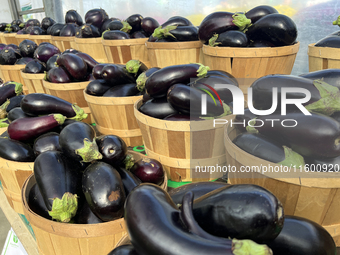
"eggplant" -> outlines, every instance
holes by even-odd
[[[112,21],[117,20],[121,20],[117,18],[110,18],[108,19],[103,23],[101,29],[100,28],[101,35],[104,31],[108,30],[108,26]]]
[[[144,103],[139,109],[140,112],[146,115],[154,118],[163,119],[168,116],[174,114],[178,113],[178,111],[173,108],[168,102],[166,98],[158,98],[156,99],[152,99]]]
[[[30,35],[44,35],[46,34],[46,30],[45,32],[41,27],[37,26],[34,26],[31,32],[30,31]]]
[[[168,116],[164,118],[164,120],[171,121],[189,121],[194,120],[192,119],[194,118],[189,115],[178,113],[174,114]]]
[[[24,86],[20,83],[15,82],[11,82],[11,83],[5,86],[1,87],[0,88],[0,105],[4,104],[6,101],[12,97],[17,96],[22,94],[22,86]]]
[[[102,96],[105,97],[122,97],[135,96],[140,92],[136,87],[136,83],[131,83],[127,84],[117,85],[108,89]]]
[[[209,240],[188,232],[183,225],[180,218],[180,211],[172,201],[167,192],[162,190],[159,186],[151,184],[141,184],[132,191],[127,198],[125,205],[125,221],[131,242],[135,249],[142,254],[154,255],[158,254],[177,255],[186,255],[191,254],[202,255],[204,254],[227,255],[237,254],[239,252],[247,254],[253,254],[255,248],[258,249],[259,254],[272,254],[269,248],[264,245],[260,246],[248,240],[239,241],[235,240],[227,240],[223,243]],[[251,245],[251,242],[254,246],[246,248],[247,244]],[[146,226],[153,226],[152,228]]]
[[[27,29],[22,29],[18,31],[17,34],[17,35],[24,34],[30,34],[25,30]]]
[[[242,31],[249,27],[251,20],[246,18],[245,14],[236,14],[229,12],[214,12],[204,18],[199,27],[198,36],[201,42],[204,44],[215,34],[219,34],[231,30],[240,30]]]
[[[80,122],[75,122],[70,124],[63,128],[64,129],[60,132],[59,141],[60,145],[64,153],[69,157],[75,160],[83,162],[92,162],[93,160],[102,159],[102,155],[99,151],[95,139],[95,131],[92,126],[86,123]]]
[[[101,77],[108,82],[109,82],[115,85],[119,85],[129,83],[135,83],[136,81],[133,74],[129,73],[124,66],[115,64],[109,64],[104,67],[103,68],[101,72]]]
[[[320,225],[308,219],[296,216],[285,216],[284,224],[283,228],[277,238],[267,244],[272,250],[274,255],[294,255],[298,254],[321,255],[332,255],[336,254],[336,246],[332,237],[327,230]]]
[[[134,14],[130,16],[125,20],[130,25],[132,29],[131,28],[131,33],[133,33],[133,32],[141,30],[141,24],[143,20],[143,16],[139,14]]]
[[[33,170],[36,181],[46,206],[49,211],[49,215],[54,219],[61,222],[69,222],[76,214],[78,206],[78,198],[81,194],[81,168],[79,163],[68,158],[62,153],[57,151],[46,151],[38,156],[34,162],[34,168]]]
[[[69,118],[80,121],[87,118],[87,114],[85,113],[83,109],[76,105],[55,96],[42,93],[32,93],[25,96],[21,102],[21,107],[23,111],[27,114],[32,115],[43,115],[57,113],[61,114],[66,117]]]
[[[8,99],[7,100],[7,101],[0,106],[0,119],[6,118],[8,113],[8,112],[17,107],[20,107],[20,104],[24,96],[25,95],[19,95],[17,96],[12,97]]]
[[[142,38],[146,38],[148,37],[146,33],[143,31],[137,31],[133,33],[129,36],[132,38],[136,38],[137,39]]]
[[[340,37],[336,35],[332,35],[334,36],[330,36],[323,38],[316,42],[314,46],[317,47],[325,47],[336,48],[340,48]]]
[[[340,156],[340,123],[332,118],[322,114],[313,113],[310,115],[305,115],[301,112],[289,112],[285,115],[277,114],[273,114],[265,116],[260,116],[255,119],[253,125],[256,128],[250,128],[255,132],[257,132],[285,144],[304,157],[327,158]],[[275,121],[267,121],[267,119],[274,119]],[[262,127],[260,127],[258,123],[261,122]],[[290,120],[285,123],[286,118]],[[318,147],[314,145],[318,143]],[[276,121],[280,124],[274,122]],[[282,123],[283,120],[284,126]]]
[[[177,83],[182,83],[186,84],[189,83],[191,78],[204,77],[209,69],[210,68],[201,64],[186,64],[184,65],[176,65],[165,67],[152,74],[145,82],[145,87],[146,91],[151,97],[156,98],[160,98],[166,96],[169,88],[173,85]]]
[[[122,218],[124,214],[124,205],[126,196],[125,195],[124,187],[119,174],[117,170],[109,164],[102,162],[95,162],[88,166],[85,170],[83,174],[82,183],[82,188],[85,195],[86,200],[93,213],[99,218],[104,221],[110,221]]]
[[[299,75],[300,76],[308,79],[315,80],[321,80],[326,83],[330,85],[334,86],[340,89],[340,69],[322,69],[324,70],[320,70],[303,74]]]
[[[187,192],[191,191],[194,195],[194,199],[197,199],[210,192],[220,188],[222,187],[229,186],[230,184],[223,182],[213,181],[215,182],[208,181],[210,182],[205,182],[191,183],[183,185],[177,188],[172,189],[168,192],[171,197],[172,201],[176,204],[181,204],[184,196]]]
[[[21,118],[14,121],[10,123],[7,130],[10,138],[16,140],[22,141],[26,141],[39,136],[43,134],[60,125],[62,125],[66,117],[60,114],[54,114],[52,115],[44,116],[28,118]]]
[[[34,60],[33,58],[28,57],[24,57],[19,59],[15,62],[15,65],[26,65],[30,62]]]
[[[29,145],[19,141],[7,138],[0,137],[0,157],[8,160],[20,162],[34,162],[35,158],[34,152],[32,148]]]
[[[125,159],[127,152],[127,146],[123,139],[115,135],[103,135],[96,138],[96,141],[99,151],[102,155],[103,156],[102,161],[111,165],[115,166],[119,166],[121,162]]]
[[[27,201],[29,209],[33,210],[32,211],[40,216],[50,220],[52,220],[51,216],[49,214],[46,206],[40,191],[38,185],[35,183],[30,190],[29,193],[28,201]]]
[[[39,60],[42,62],[46,63],[50,57],[54,56],[56,54],[60,53],[60,51],[57,47],[53,45],[48,43],[49,44],[40,44],[37,48],[34,53],[34,58]]]
[[[172,107],[180,113],[194,116],[198,116],[202,115],[201,110],[201,101],[202,95],[207,95],[207,93],[200,89],[182,84],[176,84],[169,88],[167,96],[167,100]],[[221,101],[218,103],[212,98],[209,96],[206,97],[207,101],[207,111],[206,115],[209,117],[213,117],[229,114],[231,113],[229,107]]]
[[[121,167],[117,167],[116,169],[118,172],[121,178],[126,196],[127,197],[132,190],[136,187],[142,183],[142,181],[131,172]]]
[[[65,17],[65,23],[74,23],[80,26],[83,25],[83,21],[81,15],[78,14],[76,10],[70,10],[66,12]]]
[[[162,68],[157,67],[153,67],[145,71],[139,75],[136,81],[137,85],[137,88],[141,91],[143,91],[145,87],[145,83],[148,78],[155,72],[161,69]]]
[[[46,30],[54,24],[56,23],[53,19],[49,17],[44,17],[46,18],[42,19],[41,24],[42,29]]]
[[[36,60],[31,61],[25,65],[24,73],[32,73],[30,74],[44,73],[44,72],[46,69],[45,64],[41,62],[40,61],[35,59]]]
[[[306,171],[313,172],[336,172],[336,173],[340,172],[340,156],[336,156],[338,157],[326,158],[321,158],[309,157],[305,157],[305,160],[306,164],[304,169],[306,169]]]
[[[85,201],[80,209],[77,213],[74,219],[75,223],[78,224],[94,224],[103,223],[103,221],[94,214],[91,210],[87,202]]]
[[[78,53],[74,53],[78,56],[82,58],[85,62],[88,68],[88,71],[91,72],[92,72],[93,67],[99,64],[98,62],[89,55],[85,53],[80,52],[76,52]]]
[[[46,63],[46,71],[48,71],[52,69],[53,68],[57,67],[56,62],[56,61],[60,54],[56,54],[54,55],[51,57],[50,57]]]
[[[37,156],[46,151],[61,151],[61,148],[59,144],[59,134],[55,132],[48,132],[38,137],[34,142],[33,149],[36,156]]]
[[[64,28],[65,24],[60,23],[56,23],[49,28],[49,32],[51,36],[60,36],[60,33],[63,28]]]
[[[17,32],[21,29],[18,25],[14,24],[15,25],[11,25],[8,29],[7,27],[8,31],[8,32],[12,33],[16,33]]]
[[[103,39],[108,40],[119,40],[130,39],[130,35],[128,33],[118,30],[113,30],[111,31],[107,31],[103,32],[102,37]]]
[[[194,200],[193,207],[194,216],[200,226],[207,232],[213,235],[226,238],[249,239],[260,243],[275,239],[279,234],[283,226],[284,220],[284,215],[283,208],[279,200],[269,191],[257,185],[245,184],[237,184],[224,187],[214,190],[199,198]]]
[[[72,78],[70,74],[62,67],[55,67],[51,69],[46,73],[46,80],[53,83],[70,83],[72,80]]]
[[[77,80],[82,81],[86,80],[87,74],[87,67],[88,69],[86,62],[79,56],[75,54],[69,53],[65,54],[61,54],[57,59],[57,65],[58,65],[65,68],[69,74]]]
[[[296,25],[293,20],[289,17],[285,15],[277,13],[267,14],[269,15],[264,16],[250,26],[246,32],[246,34],[249,40],[264,40],[272,43],[276,46],[283,46],[292,45],[296,41],[297,35],[297,29]]]
[[[130,32],[132,28],[129,23],[125,21],[115,20],[113,21],[112,21],[108,24],[107,29],[110,30],[118,30],[128,33]]]
[[[71,49],[67,49],[60,54],[69,54],[70,53],[75,54],[82,53],[80,51],[70,48]]]
[[[93,38],[100,37],[101,35],[100,31],[99,31],[98,27],[95,26],[90,24],[84,24],[86,25],[81,26],[76,33],[75,37],[76,36],[78,38]]]
[[[145,93],[143,95],[143,101],[142,99],[143,103],[143,104],[152,99],[149,94]]]
[[[4,32],[7,27],[7,23],[0,23],[0,31],[3,32]]]
[[[4,49],[8,49],[6,50],[10,49],[14,50],[17,54],[21,56],[19,47],[17,46],[19,45],[13,44],[7,44]]]
[[[10,23],[13,25],[18,25],[19,26],[22,22],[19,18],[18,20],[14,20]]]
[[[269,14],[275,13],[279,13],[278,12],[274,7],[266,5],[259,5],[246,12],[245,15],[248,19],[251,19],[251,21],[253,24],[258,20],[263,17]]]
[[[20,57],[13,49],[8,49],[4,48],[0,53],[0,65],[14,65],[15,63]]]
[[[192,26],[179,26],[174,29],[169,31],[172,36],[173,36],[179,41],[197,41],[198,39],[198,30],[196,27]]]
[[[102,79],[96,79],[92,81],[87,85],[85,92],[90,95],[95,96],[103,96],[107,90],[108,91],[111,87],[112,89],[112,84]],[[120,85],[123,86],[125,85]]]
[[[26,23],[25,28],[37,26],[40,26],[41,25],[39,20],[35,19],[29,19]]]
[[[158,21],[151,17],[144,17],[141,22],[141,26],[142,30],[146,33],[147,37],[151,36],[156,28],[160,26],[159,25]]]
[[[24,113],[20,107],[15,107],[17,108],[14,108],[10,111],[8,112],[7,117],[9,121],[10,122],[11,122],[17,119],[22,118],[27,118],[32,116],[29,115]]]
[[[0,51],[6,47],[6,44],[0,43]]]
[[[249,45],[247,46],[250,47],[258,47],[256,48],[263,47],[274,47],[276,46],[272,43],[264,40],[258,40],[254,41],[250,41]]]
[[[131,244],[125,244],[127,245],[122,245],[117,247],[108,254],[109,255],[137,255],[139,254]]]
[[[101,74],[102,69],[107,65],[109,64],[97,64],[97,65],[93,67],[92,74],[95,79],[102,79]]]
[[[184,17],[178,16],[174,16],[170,18],[160,26],[164,27],[163,28],[167,26],[193,26],[193,23],[192,25],[191,21]]]
[[[33,41],[26,39],[19,44],[19,49],[22,57],[29,57],[33,58],[34,54],[34,51],[37,49],[38,45]]]
[[[164,178],[165,172],[161,163],[158,161],[154,159],[148,158],[144,158],[137,160],[131,168],[130,171],[139,179],[143,182],[154,183],[152,184],[160,185],[164,182]]]
[[[222,47],[247,47],[248,45],[248,39],[244,32],[239,31],[231,30],[230,31],[226,31],[218,35],[219,34],[214,35],[209,41],[209,45],[213,47],[215,46]]]
[[[59,33],[59,36],[68,37],[75,36],[77,31],[78,26],[77,25],[72,23],[70,23],[63,25],[64,26],[60,29]]]
[[[99,29],[101,28],[103,23],[109,18],[105,10],[101,9],[90,9],[85,15],[85,23],[87,24],[91,24],[95,26]]]

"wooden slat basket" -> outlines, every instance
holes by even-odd
[[[145,44],[148,38],[137,38],[139,39],[116,40],[106,40],[102,39],[102,43],[104,46],[105,52],[109,63],[122,64],[126,64],[130,60],[134,59],[139,60],[149,67],[150,65],[147,50]]]
[[[36,182],[33,173],[26,181],[22,189],[21,196],[22,196],[24,212],[33,229],[36,239],[39,252],[40,255],[107,255],[116,245],[121,238],[126,235],[124,217],[118,220],[96,224],[76,224],[55,222],[44,218],[38,215],[31,210],[28,205],[28,201],[29,191]]]
[[[0,32],[0,43],[6,44],[6,42],[4,38],[4,34],[6,34],[4,32]]]
[[[234,144],[232,140],[240,133],[236,128],[229,125],[225,130],[225,143],[227,159],[228,164],[235,167],[234,171],[230,171],[228,175],[228,179],[231,184],[255,184],[263,187],[270,191],[280,200],[283,205],[285,214],[298,216],[306,218],[316,222],[324,227],[332,236],[338,247],[340,244],[340,219],[339,215],[340,203],[340,182],[339,173],[326,173],[328,177],[326,177],[322,173],[312,172],[307,173],[298,169],[294,173],[294,168],[289,172],[270,171],[261,173],[249,170],[251,167],[259,169],[263,169],[272,167],[280,170],[280,165],[256,157],[244,151]],[[248,167],[248,172],[241,172],[241,168],[244,171]]]
[[[335,68],[336,69],[340,68],[340,49],[338,48],[324,47],[315,47],[315,43],[308,45],[309,70],[309,72],[310,72],[327,69],[331,69]]]
[[[214,127],[212,120],[192,121],[170,121],[153,118],[143,114],[138,110],[142,103],[142,99],[135,103],[134,113],[142,133],[146,154],[151,157],[161,162],[167,171],[168,177],[171,181],[182,182],[186,182],[190,181],[194,182],[212,180],[218,179],[225,174],[221,167],[225,165],[226,159],[223,137],[223,125],[217,125]],[[221,166],[220,170],[212,171],[207,171],[208,167]],[[230,115],[223,118],[226,120],[233,119],[234,115]]]
[[[77,38],[76,36],[75,41],[75,49],[80,51],[89,55],[97,61],[101,63],[107,63],[108,61],[104,48],[104,46],[102,43],[102,39],[101,37],[97,38]]]
[[[23,92],[24,94],[28,94],[28,89],[24,82],[24,80],[21,74],[21,70],[26,67],[24,66],[26,65],[0,65],[0,78],[2,78],[4,82],[9,81],[13,81],[18,82],[23,84]]]
[[[204,58],[203,64],[209,66],[211,70],[223,70],[231,74],[238,79],[241,90],[246,94],[249,87],[255,80],[263,76],[271,74],[291,74],[291,73],[300,44],[298,41],[296,44],[290,46],[278,47],[267,47],[259,48],[251,47],[247,48],[227,47],[213,47],[206,45],[202,47]]]
[[[44,42],[52,43],[51,35],[29,35],[29,39],[33,41],[38,45]]]
[[[15,36],[17,40],[18,45],[23,41],[27,39],[30,40],[29,38],[29,34],[16,34],[16,36]]]
[[[84,110],[84,112],[88,114],[87,118],[82,121],[90,124],[94,122],[93,121],[92,115],[87,103],[84,97],[83,91],[86,87],[88,85],[89,81],[83,82],[61,83],[53,83],[43,80],[43,85],[46,91],[46,94],[49,94],[60,98],[73,104],[76,104]]]
[[[3,37],[4,39],[5,44],[13,44],[18,45],[18,42],[16,37],[16,33],[4,33]]]
[[[45,74],[36,74],[24,73],[22,69],[21,71],[21,75],[24,81],[24,83],[28,91],[28,93],[46,93],[45,89],[43,85],[43,81],[45,76]]]
[[[62,52],[63,52],[68,49],[75,49],[76,47],[75,41],[75,37],[73,36],[69,37],[61,36],[52,36],[51,38],[52,44],[56,46]]]
[[[142,135],[138,125],[137,121],[134,116],[134,103],[142,98],[142,96],[120,97],[100,97],[88,95],[84,90],[83,95],[89,107],[93,117],[96,127],[101,134],[113,134],[118,136],[122,138],[128,146],[136,146],[143,145]]]
[[[202,44],[200,41],[178,42],[148,42],[147,40],[146,44],[147,52],[151,67],[158,67],[162,68],[167,66],[184,64],[193,63],[202,63],[203,59],[202,50]]]

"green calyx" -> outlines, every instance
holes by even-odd
[[[156,38],[160,39],[164,38],[162,37],[163,35],[162,31],[161,33],[162,27],[162,26],[160,26],[156,28],[153,33],[152,36]]]
[[[334,20],[332,24],[335,25],[336,25],[340,26],[340,17],[339,15],[335,21]]]
[[[217,40],[219,35],[218,34],[214,34],[214,36],[209,39],[209,46],[214,47],[220,44],[222,44],[218,42],[217,44],[216,41]]]
[[[132,29],[132,28],[129,23],[125,21],[121,21],[122,25],[123,23],[123,28],[122,28],[119,30],[127,33],[129,33]]]
[[[6,110],[9,104],[10,104],[10,100],[8,98],[5,103],[3,103],[0,107],[0,119],[6,118],[7,116],[7,112]]]
[[[232,251],[234,255],[272,255],[273,253],[271,249],[266,245],[262,245],[258,244],[251,240],[241,240],[233,239],[232,242]]]
[[[106,32],[111,31],[108,29],[106,30],[105,30],[102,34],[101,38],[104,39],[104,37],[103,37]]]
[[[96,143],[95,138],[91,142],[89,139],[85,138],[83,141],[83,145],[85,145],[81,148],[74,151],[78,155],[82,158],[82,162],[91,162],[93,161],[102,159],[102,154],[98,151],[98,147]]]
[[[23,92],[23,84],[17,82],[13,82],[10,84],[14,84],[16,85],[15,87],[15,91],[16,95],[21,95]]]
[[[223,114],[219,115],[221,116],[213,117],[202,117],[201,115],[200,119],[209,120],[215,119],[217,118],[221,118],[228,115],[232,114],[232,113],[229,106],[223,102],[222,104],[223,106],[223,112],[224,110]]]
[[[129,171],[133,166],[135,163],[134,164],[135,159],[134,161],[133,155],[129,154],[125,157],[125,158],[123,162],[124,166],[125,164],[125,169]]]
[[[305,162],[303,157],[299,154],[294,151],[290,148],[285,146],[283,146],[285,155],[285,159],[283,161],[276,163],[284,166],[293,167],[299,168],[305,165]]]
[[[320,113],[328,116],[332,115],[335,112],[340,111],[340,92],[338,88],[330,85],[326,83],[321,80],[314,80],[313,83],[320,93],[321,99],[313,103],[306,106],[304,107],[309,111]]]
[[[19,26],[20,28],[24,28],[25,26],[24,22],[23,24],[22,22]]]
[[[61,114],[53,114],[54,119],[58,122],[59,125],[62,125],[66,119],[66,117]]]
[[[256,133],[260,132],[253,126],[256,124],[256,118],[253,119],[248,122],[248,126],[246,128],[247,132],[252,133]]]
[[[170,36],[171,37],[175,38],[176,40],[176,37],[172,34],[169,32],[177,28],[177,26],[167,26],[164,28],[161,27],[163,26],[159,26],[159,27],[155,29],[153,34],[151,35],[154,37],[159,38],[157,39],[162,39]]]
[[[148,79],[145,72],[144,72],[140,74],[136,80],[137,88],[139,91],[143,91],[145,87],[146,80]]]
[[[245,14],[246,13],[236,13],[231,17],[233,17],[233,21],[232,22],[237,26],[238,26],[240,31],[245,32],[246,32],[248,28],[252,25],[251,23],[251,19],[248,19]]]
[[[62,199],[57,198],[53,199],[52,209],[53,210],[49,211],[49,215],[55,220],[66,223],[71,221],[71,220],[76,214],[78,207],[78,199],[77,195],[72,194],[68,192],[67,192],[63,195]]]
[[[7,124],[8,118],[4,118],[0,120],[0,128],[7,127],[9,126],[8,122]]]
[[[210,67],[206,66],[204,66],[204,65],[200,63],[195,63],[200,66],[197,71],[197,77],[202,78],[204,78],[207,74],[207,73],[210,69]]]
[[[87,118],[88,116],[89,115],[85,113],[83,109],[78,106],[74,104],[73,103],[72,107],[74,111],[77,114],[73,117],[68,119],[72,119],[78,121],[82,121],[82,120]]]
[[[141,62],[138,60],[131,60],[126,63],[125,67],[128,72],[136,75],[141,65]]]

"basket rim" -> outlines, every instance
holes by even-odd
[[[168,50],[175,49],[185,49],[198,48],[202,48],[202,42],[198,40],[199,41],[193,41],[175,42],[150,42],[146,41],[145,44],[146,48],[149,49],[170,49]]]
[[[62,90],[66,91],[71,90],[77,90],[86,88],[86,86],[91,82],[89,81],[78,82],[62,83],[52,83],[45,80],[43,80],[43,86],[48,89],[57,90]]]
[[[34,76],[38,75],[43,77],[46,75],[43,73],[34,73],[36,74],[32,73],[26,73],[25,74],[24,69],[20,69],[21,76],[25,79],[25,78],[30,79],[31,79],[33,78],[28,76]],[[36,78],[39,79],[41,78]]]
[[[120,40],[113,40],[103,39],[102,37],[102,44],[105,46],[127,46],[140,45],[144,45],[148,38],[135,38]]]

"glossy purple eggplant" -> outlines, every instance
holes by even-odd
[[[57,59],[57,65],[66,69],[68,73],[78,81],[82,81],[86,80],[87,74],[87,65],[85,61],[79,56],[75,54],[69,53],[65,54],[61,54]]]
[[[102,79],[95,79],[88,84],[85,91],[86,91],[87,94],[94,96],[103,96],[105,92],[112,88],[112,84]]]
[[[102,25],[109,17],[105,11],[106,10],[100,9],[90,9],[85,15],[85,23],[87,24],[91,24],[95,26],[99,29],[103,26]]]
[[[51,57],[56,54],[60,53],[60,50],[55,46],[51,44],[46,44],[42,45],[40,44],[37,48],[34,53],[34,57],[42,62],[46,63],[50,57]]]
[[[102,33],[107,30],[108,30],[108,25],[109,25],[111,21],[117,20],[121,20],[117,18],[110,18],[108,19],[103,23],[101,28],[100,31]]]
[[[148,116],[160,119],[163,119],[168,116],[174,114],[178,113],[178,111],[173,108],[168,102],[166,98],[158,98],[156,99],[152,99],[144,103],[139,109],[140,112]]]
[[[209,41],[209,45],[213,47],[217,46],[220,47],[247,47],[248,45],[248,39],[244,32],[239,31],[231,30],[230,31],[226,31],[222,33],[214,35]]]
[[[129,16],[126,20],[130,25],[132,29],[131,28],[131,33],[133,33],[133,32],[141,30],[141,24],[143,20],[143,16],[139,14],[134,14],[130,16]]]
[[[77,30],[78,26],[77,25],[72,23],[67,23],[69,24],[66,24],[60,29],[59,36],[66,37],[71,37],[76,35]]]
[[[121,178],[126,196],[127,197],[132,190],[143,182],[131,172],[121,167],[117,167],[116,169],[118,172]]]
[[[261,18],[266,15],[274,13],[278,13],[278,12],[274,7],[266,5],[260,5],[248,10],[245,14],[245,16],[249,19],[251,19],[251,22],[254,23]]]
[[[136,95],[141,92],[137,89],[136,84],[137,83],[131,83],[127,84],[117,85],[110,88],[103,94],[103,97],[121,97],[136,96]]]
[[[127,146],[123,139],[118,136],[114,135],[101,135],[103,136],[96,137],[96,141],[99,151],[103,156],[102,161],[107,163],[111,165],[119,166],[121,162],[125,159],[127,152]]]
[[[0,119],[3,119],[7,117],[8,113],[8,112],[17,107],[20,107],[20,104],[24,96],[25,95],[20,95],[12,97],[8,99],[7,99],[5,103],[0,106]]]
[[[103,39],[108,40],[119,40],[130,39],[130,35],[128,33],[118,30],[113,30],[111,31],[107,31],[103,32],[102,37]]]
[[[19,49],[22,57],[33,57],[34,55],[34,51],[37,49],[38,45],[33,41],[26,39],[19,44]]]
[[[45,64],[40,61],[35,59],[36,60],[30,61],[30,62],[26,64],[24,71],[26,73],[36,74],[39,73],[44,73],[46,70]]]
[[[254,47],[258,48],[267,47],[274,47],[276,46],[272,43],[264,40],[257,40],[253,41],[250,41],[250,42],[248,46],[249,47]]]
[[[109,64],[104,67],[103,68],[101,72],[101,77],[108,82],[113,84],[116,85],[114,86],[128,83],[132,83],[136,82],[136,79],[135,79],[133,74],[129,73],[126,69],[125,66],[114,64]]]
[[[74,23],[80,26],[84,23],[83,22],[82,18],[80,14],[78,14],[76,10],[70,10],[66,12],[65,17],[65,23]]]
[[[159,25],[158,21],[151,17],[145,17],[141,22],[141,27],[143,31],[147,34],[147,37],[151,36],[154,31]]]
[[[61,148],[59,144],[59,134],[55,132],[48,132],[38,137],[34,142],[33,149],[36,156],[37,156],[46,151],[61,151]]]
[[[171,34],[175,37],[177,41],[198,41],[198,30],[196,27],[192,26],[178,26],[178,27],[170,31],[170,35]]]
[[[55,67],[57,67],[56,62],[57,59],[60,54],[56,54],[54,55],[50,58],[49,59],[46,63],[46,71],[48,71]]]
[[[145,83],[148,78],[155,72],[161,69],[162,68],[157,67],[153,67],[145,71],[138,76],[136,81],[137,85],[137,88],[141,91],[143,91],[145,87]]]
[[[29,192],[28,199],[28,201],[27,201],[29,209],[40,216],[50,220],[52,220],[51,216],[48,214],[48,210],[46,206],[40,191],[38,185],[35,183],[32,187]]]
[[[77,30],[75,37],[76,36],[78,38],[96,38],[101,36],[101,34],[99,30],[96,26],[90,24],[86,24],[82,26]]]
[[[94,224],[103,223],[103,221],[94,214],[91,210],[87,202],[85,200],[83,204],[81,207],[80,207],[74,219],[75,223],[78,224]]]
[[[72,80],[72,78],[65,68],[61,67],[54,67],[47,72],[46,76],[46,80],[53,83],[70,83]]]
[[[16,61],[20,58],[20,56],[17,52],[12,49],[8,49],[4,48],[0,53],[0,65],[14,65]]]
[[[10,122],[11,122],[17,119],[22,118],[24,118],[33,117],[29,115],[24,113],[20,107],[15,107],[17,108],[14,108],[8,112],[7,117],[9,121]]]
[[[33,58],[28,57],[24,57],[19,59],[15,62],[15,65],[26,65],[30,62],[34,60]]]
[[[83,59],[87,65],[88,69],[88,72],[92,72],[92,71],[94,67],[95,66],[99,64],[98,62],[89,55],[85,53],[79,52],[75,53],[75,54]]]
[[[321,80],[326,83],[330,85],[334,86],[340,89],[340,69],[334,69],[325,69],[311,72],[299,75],[301,77],[302,77],[313,80]]]
[[[148,37],[146,33],[143,31],[137,31],[133,33],[129,36],[132,38],[136,38],[137,39],[142,38],[146,38]]]
[[[101,74],[102,69],[107,65],[109,65],[104,63],[105,64],[100,63],[102,64],[97,64],[97,65],[93,67],[92,74],[95,79],[102,79]]]
[[[1,158],[13,161],[22,162],[34,162],[35,158],[34,152],[32,148],[27,144],[13,139],[0,137],[0,156]]]
[[[40,27],[36,26],[35,25],[30,33],[30,35],[45,35],[46,33],[47,32]]]
[[[5,86],[1,87],[0,88],[0,105],[4,104],[6,101],[12,97],[22,94],[22,89],[23,85],[20,83],[15,82],[11,82],[11,83]]]
[[[60,36],[60,33],[63,28],[64,28],[65,24],[59,23],[57,23],[55,24],[48,29],[48,33],[49,32],[51,36]]]
[[[54,19],[53,21],[53,19],[49,17],[46,17],[42,19],[41,24],[42,29],[46,30],[54,24],[56,23]]]
[[[119,30],[127,33],[131,33],[130,32],[132,28],[129,24],[129,23],[125,21],[115,20],[113,21],[112,21],[107,25],[107,29],[110,30]]]
[[[164,178],[165,172],[161,163],[158,161],[154,159],[148,158],[144,158],[137,160],[131,168],[130,171],[139,179],[143,182],[154,183],[152,184],[160,185],[164,182]]]
[[[193,26],[193,23],[192,25],[191,21],[184,17],[180,16],[174,16],[170,18],[167,21],[160,25],[164,28],[167,26]]]

